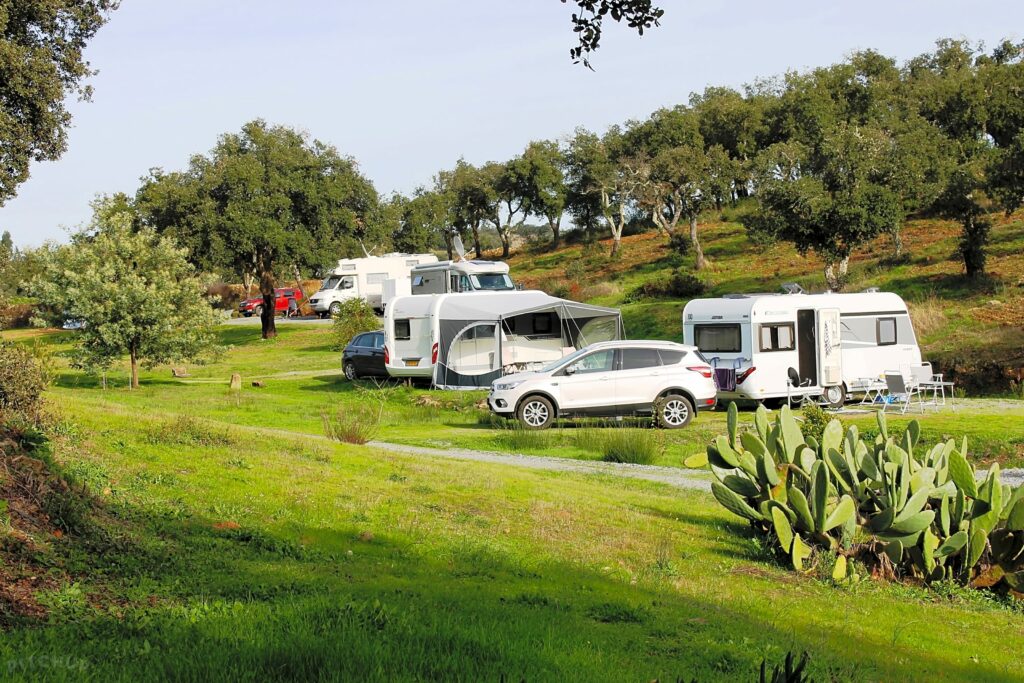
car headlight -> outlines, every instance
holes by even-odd
[[[494,391],[509,391],[514,389],[523,383],[526,380],[517,380],[519,381],[514,381],[502,383],[497,383],[493,385]]]

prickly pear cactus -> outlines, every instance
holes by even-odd
[[[836,419],[827,424],[818,443],[803,436],[793,412],[785,405],[773,420],[764,406],[758,408],[751,425],[741,425],[735,404],[729,404],[727,435],[716,438],[703,453],[685,460],[689,467],[706,467],[713,473],[712,494],[724,507],[775,540],[781,553],[788,557],[797,571],[813,570],[818,553],[828,549],[839,557],[832,571],[833,579],[845,579],[851,560],[886,565],[896,576],[925,581],[954,579],[977,587],[996,588],[1024,598],[1024,487],[1013,490],[1000,482],[998,464],[980,477],[967,458],[967,438],[959,444],[952,440],[924,449],[919,447],[920,427],[915,420],[899,436],[891,431],[883,413],[878,414],[878,436],[863,440],[853,425],[845,431]]]

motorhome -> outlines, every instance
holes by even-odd
[[[411,270],[411,294],[437,294],[488,291],[508,291],[516,289],[509,275],[509,267],[506,263],[481,260],[457,260],[437,262],[418,266]]]
[[[556,298],[539,291],[482,291],[471,296],[455,293],[396,297],[386,308],[384,319],[385,338],[384,355],[386,369],[391,376],[421,380],[442,388],[485,388],[496,378],[511,373],[539,368],[591,343],[625,338],[619,310],[588,305]]]
[[[377,310],[382,310],[384,306],[384,283],[389,280],[401,283],[409,280],[411,270],[420,265],[436,263],[439,259],[433,254],[406,254],[392,253],[379,256],[369,256],[362,258],[339,260],[336,266],[323,281],[320,290],[310,297],[309,304],[317,314],[323,317],[327,315],[336,315],[341,309],[342,302],[352,298],[362,298],[372,307]]]
[[[842,405],[850,393],[856,393],[888,371],[902,371],[921,362],[921,354],[905,302],[895,293],[878,292],[806,294],[798,286],[790,285],[788,294],[742,294],[689,301],[683,312],[684,342],[697,346],[716,371],[722,400],[737,399],[763,400],[789,398],[795,395],[819,396],[834,407]]]

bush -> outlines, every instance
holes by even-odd
[[[704,294],[708,286],[701,278],[681,268],[670,276],[649,280],[626,294],[625,303],[633,303],[650,299],[667,298],[691,298]]]
[[[675,254],[682,256],[688,255],[691,245],[691,241],[688,235],[678,232],[670,235],[669,238],[669,249]]]
[[[835,420],[843,424],[839,420],[825,411],[822,407],[815,404],[808,404],[803,407],[801,411],[801,415],[803,419],[801,426],[801,431],[806,442],[810,444],[812,439],[815,444],[820,444],[824,430],[830,421]]]
[[[351,298],[341,303],[341,311],[333,320],[333,332],[335,347],[339,350],[343,349],[354,336],[361,333],[380,329],[381,324],[373,310],[362,298]]]
[[[362,404],[349,408],[338,409],[335,413],[321,412],[325,435],[332,439],[345,443],[362,445],[372,440],[378,434],[382,415],[382,406],[374,406],[366,404]]]
[[[1013,489],[1001,483],[997,463],[980,481],[967,458],[967,441],[939,443],[926,451],[918,446],[920,426],[913,420],[902,435],[890,434],[884,413],[877,413],[878,433],[873,439],[862,439],[855,425],[844,431],[838,420],[827,422],[818,445],[806,440],[788,407],[783,407],[774,425],[769,424],[767,411],[761,406],[754,417],[754,428],[740,432],[735,405],[729,407],[727,436],[718,436],[705,453],[686,459],[687,466],[708,465],[717,480],[712,483],[712,495],[729,511],[745,519],[788,557],[795,570],[810,573],[830,564],[834,581],[858,580],[855,566],[882,577],[906,577],[925,582],[955,581],[972,586],[992,588],[1024,599],[1024,488]]]
[[[27,419],[32,422],[38,422],[41,416],[42,402],[42,395],[49,381],[47,369],[40,355],[20,346],[7,342],[0,341],[0,415],[10,415]]]

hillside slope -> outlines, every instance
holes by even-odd
[[[988,278],[973,284],[963,276],[962,264],[956,253],[959,225],[953,222],[931,219],[910,221],[904,230],[905,258],[893,263],[890,236],[882,236],[857,252],[851,260],[848,292],[873,287],[898,293],[908,301],[925,356],[967,385],[968,391],[1008,392],[1024,373],[1024,212],[1009,216],[993,215],[992,239],[988,251]],[[553,252],[542,247],[517,253],[509,260],[515,279],[523,284],[588,302],[621,307],[629,337],[682,340],[681,314],[687,299],[680,297],[651,297],[638,294],[638,287],[669,278],[675,270],[693,271],[693,255],[679,256],[670,251],[665,236],[654,231],[625,237],[619,257],[609,260],[610,239],[590,247],[573,243]],[[809,291],[825,290],[821,261],[812,255],[800,256],[788,242],[765,247],[751,243],[742,225],[719,216],[700,224],[701,238],[710,265],[699,274],[707,285],[706,297],[741,292],[776,292],[784,282],[797,282]]]

